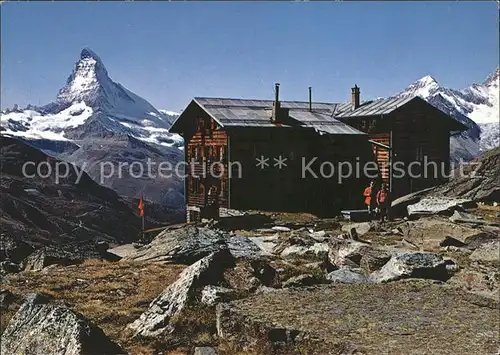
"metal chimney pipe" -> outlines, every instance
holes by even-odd
[[[352,88],[351,105],[353,110],[357,109],[360,105],[360,88],[355,84],[356,85]]]
[[[278,102],[279,100],[279,88],[280,84],[279,83],[275,83],[275,102]]]
[[[312,112],[312,87],[309,87],[309,111]]]

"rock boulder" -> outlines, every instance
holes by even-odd
[[[229,233],[218,230],[204,227],[199,227],[191,225],[182,228],[170,230],[165,230],[155,237],[151,243],[140,248],[123,258],[122,260],[147,261],[175,263],[189,265],[218,250],[229,238]]]
[[[329,246],[329,252],[328,256],[331,263],[332,264],[339,268],[346,267],[359,267],[362,258],[365,254],[369,253],[372,249],[370,244],[360,242],[349,239],[332,239]]]
[[[317,284],[325,283],[325,282],[324,278],[323,280],[310,274],[305,274],[293,277],[292,277],[285,281],[282,285],[283,288],[295,287],[310,286]]]
[[[405,252],[393,255],[389,261],[379,270],[370,275],[371,281],[382,283],[407,278],[419,278],[439,280],[447,280],[457,268],[455,263],[450,259],[445,259],[440,255],[435,253],[421,252]]]
[[[13,355],[38,354],[64,355],[91,354],[125,354],[125,351],[107,337],[102,330],[93,324],[82,315],[63,306],[50,303],[48,298],[40,294],[31,294],[10,321],[1,337],[0,353]]]
[[[471,202],[471,200],[460,198],[455,198],[435,197],[432,196],[423,198],[418,202],[414,204],[407,206],[408,217],[413,217],[425,215],[429,215],[438,214],[455,210],[459,208],[463,205]]]
[[[342,269],[336,270],[332,272],[327,275],[327,279],[332,282],[351,284],[368,283],[368,278],[363,275],[353,271],[346,268]]]
[[[234,261],[232,256],[227,248],[221,248],[184,269],[175,282],[167,287],[164,291],[151,302],[148,309],[136,320],[128,325],[128,328],[132,330],[135,336],[152,337],[170,333],[175,330],[171,321],[172,317],[178,315],[192,300],[200,295],[201,290],[204,286],[217,283],[220,279],[225,268],[231,265]]]
[[[84,256],[80,255],[75,252],[70,252],[59,248],[46,246],[36,250],[25,259],[22,264],[25,271],[39,271],[48,266],[56,264],[65,266],[80,263],[84,260]]]
[[[207,285],[202,289],[201,294],[201,303],[211,306],[221,302],[227,302],[233,300],[236,296],[236,292],[231,289],[219,286]]]
[[[470,259],[481,263],[486,264],[500,265],[500,240],[499,240],[483,244],[478,248],[470,255]]]

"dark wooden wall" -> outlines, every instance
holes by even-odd
[[[393,178],[395,194],[399,196],[433,186],[441,184],[447,181],[445,176],[448,172],[449,168],[450,153],[449,142],[449,131],[445,121],[437,115],[435,110],[429,108],[427,104],[416,101],[407,105],[402,109],[393,113],[390,118],[392,123],[393,139],[393,158],[394,162],[402,162],[407,166],[413,162],[420,162],[423,167],[424,163],[424,156],[427,161],[436,163],[438,167],[437,171],[430,165],[427,176],[425,176],[424,168],[414,165],[412,169],[412,173],[422,175],[418,178],[413,178],[407,174],[407,176],[400,178]]]
[[[450,150],[449,145],[449,129],[446,121],[438,112],[423,101],[415,100],[394,111],[390,115],[353,118],[346,119],[344,122],[364,132],[368,133],[371,140],[392,147],[392,156],[390,150],[374,145],[372,149],[380,171],[380,182],[393,183],[391,187],[393,198],[446,182],[446,175],[449,169]],[[430,164],[425,177],[423,165],[425,164],[424,157],[429,162],[437,163],[437,171]],[[421,168],[414,164],[412,169],[413,175],[421,175],[417,178],[413,178],[407,173],[411,162],[420,162]],[[399,167],[404,167],[404,177],[394,169],[391,173],[390,166],[395,167],[397,162]]]
[[[206,115],[200,115],[195,119],[196,131],[189,139],[185,147],[186,151],[185,154],[187,162],[190,163],[187,173],[186,184],[186,205],[200,207],[201,210],[206,206],[207,202],[209,188],[213,185],[217,187],[218,191],[218,205],[223,208],[228,206],[228,172],[227,165],[228,161],[227,134],[214,120]],[[196,164],[191,164],[192,162],[196,162]],[[213,168],[211,172],[211,165]]]
[[[370,144],[365,136],[340,136],[320,135],[311,130],[284,128],[244,128],[228,131],[230,138],[230,153],[232,162],[239,161],[242,165],[242,174],[240,179],[234,173],[230,183],[230,207],[237,209],[258,209],[276,211],[310,212],[327,215],[333,215],[343,208],[356,208],[362,206],[362,192],[368,180],[364,177],[350,176],[339,182],[337,172],[331,177],[322,177],[320,167],[322,162],[330,162],[337,168],[339,162],[349,161],[354,168],[357,158],[365,161],[371,158]],[[270,166],[263,169],[256,166],[256,159],[262,155],[269,159]],[[317,178],[308,173],[303,177],[303,166],[316,156],[317,160],[310,166]],[[274,158],[281,156],[287,159],[287,166],[280,169],[274,166]],[[323,170],[328,174],[328,169]]]

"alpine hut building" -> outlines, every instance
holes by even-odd
[[[450,132],[463,130],[464,126],[418,97],[393,98],[361,103],[359,87],[352,88],[352,102],[343,104],[319,102],[313,102],[309,87],[309,101],[279,101],[279,84],[275,85],[275,100],[257,100],[197,97],[193,99],[171,127],[169,131],[183,136],[186,168],[185,193],[188,222],[217,217],[221,209],[310,212],[322,215],[334,215],[342,209],[359,208],[363,205],[362,191],[373,175],[367,177],[362,168],[371,162],[380,181],[388,183],[394,194],[400,196],[423,187],[444,182],[445,174],[429,179],[394,179],[390,163],[396,158],[408,163],[425,155],[448,168]]]

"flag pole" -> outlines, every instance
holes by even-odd
[[[143,242],[145,240],[144,237],[145,224],[144,213],[142,213],[142,238]]]
[[[144,208],[144,204],[143,195],[141,191],[141,193],[140,200],[138,206],[139,211],[139,215],[141,218],[142,225],[141,229],[142,239],[144,242],[145,226]]]

